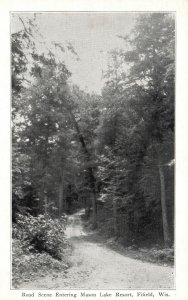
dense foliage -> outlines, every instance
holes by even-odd
[[[87,217],[92,219],[93,227],[97,226],[104,232],[119,238],[125,245],[136,244],[150,245],[156,243],[168,245],[173,244],[174,212],[174,102],[175,77],[174,64],[175,24],[171,14],[147,13],[138,18],[134,29],[129,36],[122,36],[125,46],[119,51],[115,50],[110,53],[111,61],[105,74],[105,83],[101,96],[84,92],[69,83],[70,73],[63,60],[58,60],[55,51],[39,52],[34,42],[34,26],[31,22],[19,32],[12,35],[12,87],[13,155],[12,159],[13,199],[14,244],[20,249],[27,248],[30,252],[36,250],[38,254],[44,251],[53,257],[59,258],[64,229],[60,229],[58,221],[52,218],[61,217],[62,213],[70,213],[85,206]],[[56,44],[63,54],[65,49],[62,45]]]
[[[61,252],[63,248],[64,242],[64,238],[65,220],[62,216],[61,219],[51,219],[50,216],[38,215],[36,218],[31,215],[26,216],[22,215],[17,215],[17,224],[13,224],[13,238],[17,239],[22,241],[22,249],[25,251],[29,250],[31,252],[46,252],[56,259],[61,259]]]
[[[100,194],[105,203],[104,208],[113,210],[112,217],[114,221],[114,232],[118,235],[123,235],[127,241],[133,239],[138,242],[142,242],[146,240],[161,240],[164,234],[165,244],[173,240],[173,192],[174,181],[173,177],[174,141],[174,21],[169,15],[159,14],[149,14],[139,18],[136,26],[130,37],[123,37],[128,50],[116,51],[112,52],[112,63],[106,75],[108,79],[103,91],[104,110],[102,114],[99,132],[100,156],[100,166],[98,170],[98,176],[103,179],[103,188]],[[126,62],[126,68],[122,65]]]
[[[37,274],[43,275],[51,269],[52,272],[65,269],[68,267],[67,262],[67,257],[66,252],[69,246],[66,241],[64,234],[66,220],[62,215],[61,219],[53,219],[49,216],[45,217],[41,215],[34,217],[29,214],[24,216],[20,214],[17,217],[17,223],[13,224],[12,235],[13,239],[12,246],[12,272],[13,276],[12,281],[14,288],[23,281],[29,280]]]

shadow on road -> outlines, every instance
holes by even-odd
[[[170,265],[168,266],[173,266],[173,262],[169,263],[168,261],[168,263],[158,260],[154,257],[150,256],[147,250],[148,249],[134,249],[130,247],[125,248],[124,246],[119,243],[112,237],[113,238],[108,238],[100,234],[97,230],[93,231],[89,228],[85,226],[89,224],[83,219],[84,214],[82,210],[75,215],[71,217],[73,218],[70,217],[70,223],[68,224],[72,224],[72,230],[73,234],[69,237],[70,241],[75,241],[78,243],[86,242],[89,243],[93,243],[100,247],[104,247],[125,257],[129,257],[129,258],[138,260],[144,262],[150,263],[154,263],[158,265],[165,266]]]

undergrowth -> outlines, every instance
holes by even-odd
[[[39,215],[38,217],[34,217],[28,214],[28,216],[18,215],[16,224],[13,224],[12,237],[12,286],[15,288],[24,281],[29,281],[32,277],[36,277],[36,275],[44,276],[49,270],[54,271],[62,270],[68,268],[68,262],[67,253],[70,249],[64,234],[66,221],[66,217],[62,217],[59,219],[53,219],[49,216]]]

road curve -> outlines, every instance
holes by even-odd
[[[93,237],[93,233],[84,231],[81,219],[81,211],[69,217],[68,225],[66,231],[66,235],[73,247],[73,251],[70,259],[71,263],[71,267],[65,272],[60,272],[57,277],[47,276],[32,282],[25,283],[21,288],[28,289],[108,289],[169,289],[174,288],[174,271],[173,267],[167,266],[160,266],[156,264],[145,262],[127,257],[109,248],[101,241],[97,242]]]

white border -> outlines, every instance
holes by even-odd
[[[79,0],[58,0],[54,1],[44,0],[18,0],[6,1],[1,0],[0,5],[1,16],[0,19],[1,30],[0,63],[0,81],[1,85],[0,102],[0,142],[1,140],[0,155],[1,160],[0,169],[0,182],[1,186],[0,190],[1,202],[0,215],[2,238],[1,237],[0,254],[1,262],[0,266],[1,273],[0,284],[1,288],[0,293],[1,299],[24,299],[21,296],[21,291],[10,290],[10,47],[9,12],[12,11],[177,11],[177,40],[176,89],[176,157],[177,161],[176,166],[176,264],[176,297],[174,292],[170,292],[171,296],[162,298],[169,299],[188,300],[188,294],[187,282],[188,272],[188,265],[186,257],[186,253],[188,253],[188,226],[187,228],[188,210],[187,197],[188,193],[186,188],[188,180],[188,135],[187,130],[188,104],[187,89],[188,91],[188,0],[136,0],[100,0],[96,1],[88,0],[83,1]],[[151,299],[146,296],[141,299]],[[158,299],[158,295],[154,298]]]

